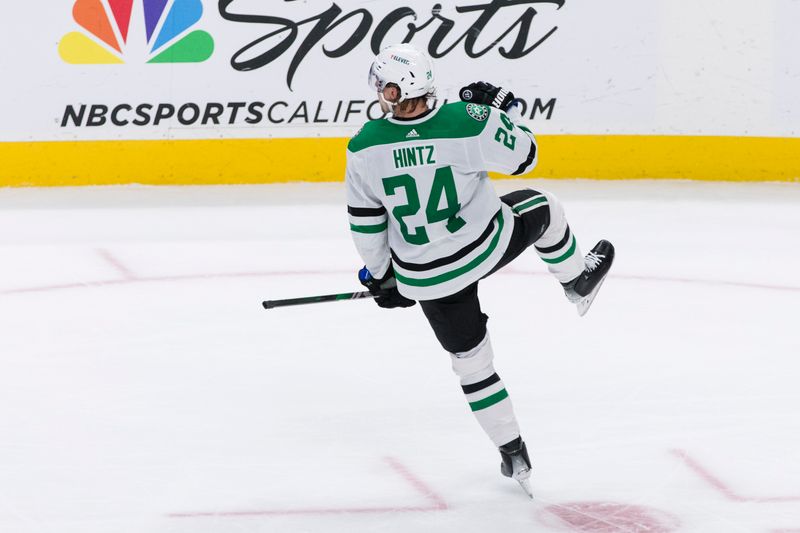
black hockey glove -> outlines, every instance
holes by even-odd
[[[376,302],[381,308],[412,307],[416,302],[401,295],[398,290],[394,272],[391,266],[384,277],[376,280],[365,266],[359,271],[358,276],[360,283],[366,287],[375,297]]]
[[[515,99],[513,93],[501,87],[496,87],[486,82],[479,81],[470,84],[460,90],[459,94],[462,101],[493,106],[507,112],[512,105]]]

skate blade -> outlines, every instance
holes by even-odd
[[[579,316],[584,316],[592,305],[593,301],[598,293],[604,282],[607,276],[607,274],[598,284],[593,291],[589,293],[586,297],[581,298],[576,304],[577,311]]]
[[[519,479],[517,480],[521,487],[523,489],[530,499],[534,498],[532,490],[529,479]]]
[[[529,497],[529,498],[533,499],[533,494],[529,480],[531,475],[531,468],[523,468],[513,475],[513,479],[514,479],[519,483],[521,487]]]

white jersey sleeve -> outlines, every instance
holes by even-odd
[[[390,253],[388,241],[388,229],[387,211],[361,174],[359,157],[348,150],[345,180],[347,199],[347,207],[351,233],[358,252],[367,268],[373,276],[378,279],[383,278],[390,266]]]
[[[504,112],[498,109],[492,108],[486,121],[486,126],[482,132],[477,138],[481,160],[482,169],[510,175],[521,175],[530,172],[536,165],[538,158],[538,152],[536,143],[531,131],[527,128],[517,124]]]

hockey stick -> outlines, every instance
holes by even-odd
[[[367,298],[375,298],[369,291],[364,291],[360,292],[355,292],[326,295],[322,295],[288,299],[262,301],[262,304],[265,309],[271,309],[279,307],[310,304],[346,300],[353,300]]]

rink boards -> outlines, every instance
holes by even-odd
[[[697,2],[603,0],[460,1],[443,5],[432,0],[410,0],[402,6],[376,0],[328,2],[255,2],[243,0],[56,0],[44,17],[38,2],[9,2],[7,20],[36,20],[36,25],[10,25],[0,36],[0,48],[23,52],[4,55],[3,72],[7,81],[0,89],[0,186],[43,186],[123,184],[223,184],[342,180],[346,141],[368,120],[382,118],[375,90],[365,82],[374,55],[390,43],[410,42],[433,57],[437,103],[458,101],[461,88],[480,79],[510,90],[522,101],[522,119],[540,141],[539,165],[531,177],[614,179],[656,178],[747,181],[797,181],[800,177],[800,79],[795,51],[800,48],[798,1],[778,0],[754,7],[742,0],[701,0]]]
[[[290,138],[286,139],[259,139],[37,142],[0,143],[0,186],[47,186],[139,184],[236,184],[305,181],[314,182],[339,181],[343,179],[347,138]],[[552,178],[636,179],[662,178],[719,181],[800,181],[800,138],[680,136],[584,135],[537,135],[540,147],[539,165],[529,177]]]

